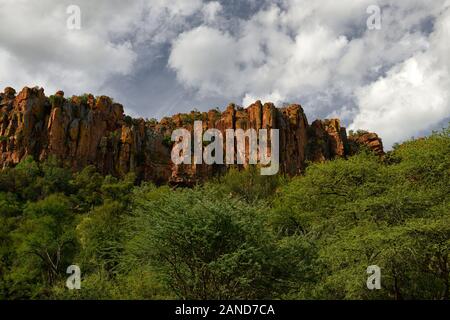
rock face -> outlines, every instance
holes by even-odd
[[[382,141],[376,133],[366,132],[359,132],[349,138],[350,153],[355,153],[360,146],[366,146],[376,154],[380,156],[384,156],[384,151]]]
[[[75,171],[91,164],[96,166],[101,173],[121,176],[132,171],[141,179],[155,182],[188,185],[226,171],[226,165],[176,165],[171,162],[171,135],[173,130],[182,127],[192,132],[195,120],[203,120],[203,130],[215,127],[224,133],[226,129],[279,129],[280,139],[280,172],[290,175],[295,175],[304,171],[306,161],[323,161],[337,157],[345,157],[351,154],[357,145],[365,145],[379,154],[384,154],[381,140],[375,133],[365,133],[358,136],[348,138],[345,130],[337,119],[315,121],[309,125],[302,107],[294,104],[283,108],[277,108],[271,103],[262,104],[259,100],[245,109],[230,104],[223,113],[215,109],[205,112],[194,111],[189,114],[179,114],[165,118],[158,122],[154,120],[133,119],[124,115],[122,106],[106,96],[96,97],[87,94],[81,97],[64,98],[64,92],[60,91],[48,98],[44,94],[43,88],[25,88],[16,95],[15,89],[7,88],[0,95],[0,146],[1,150],[0,167],[14,166],[27,156],[32,156],[37,160],[43,160],[53,155]]]

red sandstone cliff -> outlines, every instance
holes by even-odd
[[[189,184],[225,170],[225,166],[191,165],[176,166],[170,160],[170,137],[173,130],[180,127],[192,130],[194,120],[203,120],[204,129],[216,128],[222,131],[226,129],[279,129],[280,137],[280,172],[291,175],[299,174],[304,170],[306,161],[323,161],[337,157],[345,157],[353,152],[356,146],[365,145],[378,154],[384,154],[381,139],[374,133],[362,133],[348,138],[346,132],[337,119],[315,121],[309,125],[301,105],[292,105],[282,108],[277,108],[271,103],[262,104],[258,101],[245,109],[231,105],[223,112],[212,110],[208,112],[192,112],[188,114],[179,114],[165,118],[158,122],[127,118],[123,113],[123,106],[104,96],[95,98],[91,95],[66,99],[62,91],[47,99],[42,89],[25,87],[17,96],[14,89],[8,87],[0,95],[0,144],[1,152],[0,167],[13,166],[26,156],[31,155],[37,160],[42,160],[53,154],[72,169],[78,170],[89,164],[94,164],[103,174],[123,175],[131,171],[135,172],[141,179],[162,183]]]

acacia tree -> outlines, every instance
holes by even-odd
[[[12,234],[16,244],[17,259],[14,266],[13,274],[16,281],[22,281],[30,283],[41,283],[44,287],[51,286],[65,271],[67,266],[73,263],[72,259],[75,253],[77,244],[74,235],[74,217],[71,212],[69,200],[64,195],[58,194],[53,194],[46,198],[35,203],[30,203],[25,207],[23,215],[18,227]]]
[[[307,283],[312,272],[308,269],[314,256],[311,245],[300,238],[278,239],[268,228],[264,207],[256,204],[251,205],[240,200],[222,195],[219,190],[210,187],[206,189],[199,189],[164,192],[157,190],[138,195],[134,203],[134,217],[130,219],[130,239],[127,244],[127,263],[131,266],[147,266],[158,271],[163,280],[177,297],[189,299],[243,299],[272,298],[279,297],[303,281]]]

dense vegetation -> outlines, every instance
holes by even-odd
[[[148,299],[182,298],[203,299],[245,298],[322,299],[449,299],[450,243],[450,129],[423,139],[410,141],[398,146],[382,160],[364,150],[347,160],[340,159],[309,166],[305,175],[291,179],[261,176],[255,168],[243,172],[233,171],[217,180],[192,189],[157,187],[148,182],[137,186],[132,173],[120,180],[109,176],[103,177],[91,166],[78,173],[72,173],[63,169],[54,158],[40,164],[28,157],[16,167],[0,171],[0,299],[56,298],[61,299]],[[82,274],[81,290],[68,290],[65,286],[67,265],[79,264]],[[379,265],[382,273],[382,289],[370,291],[366,286],[368,265]]]

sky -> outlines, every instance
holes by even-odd
[[[256,100],[275,103],[279,107],[291,102],[302,105],[310,122],[318,118],[339,118],[348,129],[362,129],[377,132],[388,149],[395,143],[446,127],[450,116],[450,0],[339,0],[223,0],[219,1],[201,0],[0,0],[0,87],[12,86],[18,91],[25,86],[41,86],[48,96],[61,89],[68,95],[88,93],[110,96],[123,105],[127,114],[136,117],[158,118],[195,109],[204,111],[218,107],[222,109],[231,102],[246,107]],[[74,11],[68,10],[72,4],[80,9],[80,28],[73,28]],[[379,8],[379,21],[374,15],[373,7]],[[376,28],[370,27],[375,21],[380,22]]]

